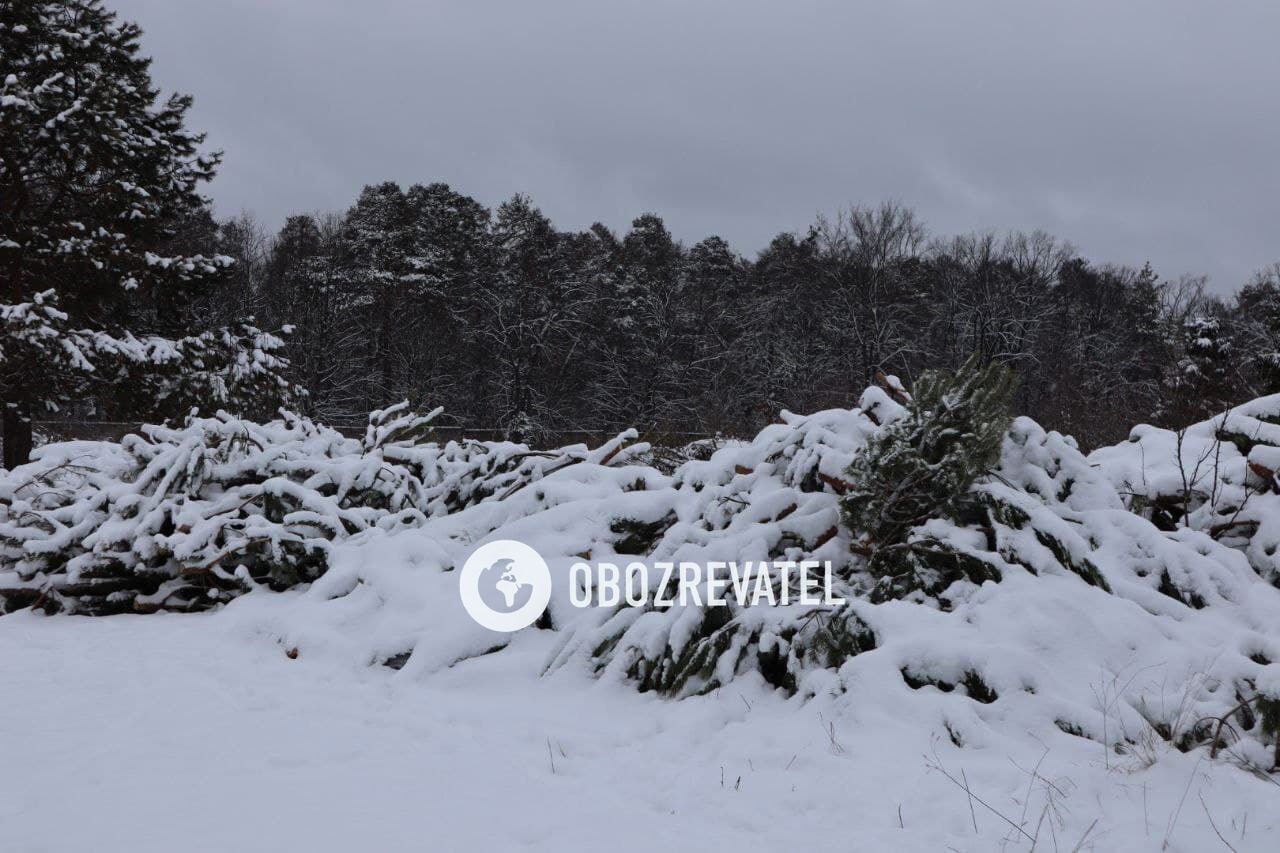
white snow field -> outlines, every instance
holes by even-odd
[[[532,629],[516,634],[504,650],[451,664],[468,645],[477,650],[496,639],[469,622],[456,595],[454,575],[428,566],[434,545],[422,531],[407,531],[372,543],[343,546],[328,576],[304,592],[252,593],[213,613],[44,618],[27,611],[0,618],[2,850],[15,850],[705,850],[1031,850],[1226,850],[1221,835],[1237,850],[1275,850],[1280,825],[1280,786],[1201,750],[1185,754],[1137,729],[1129,702],[1141,695],[1166,719],[1188,715],[1215,661],[1180,657],[1163,632],[1146,625],[1107,624],[1116,614],[1070,600],[1081,584],[1073,577],[1009,577],[958,613],[945,614],[900,601],[878,606],[877,631],[900,638],[811,683],[812,698],[788,698],[751,672],[706,695],[671,701],[568,665],[542,675],[559,642],[555,632]],[[990,667],[1006,657],[1043,692],[1010,691],[990,705],[932,687],[909,689],[898,672],[903,661],[950,647]],[[369,651],[411,625],[421,644],[403,670],[369,665]],[[1113,742],[1128,727],[1136,744],[1123,754],[1046,724],[1043,703]],[[1064,681],[1097,696],[1095,708],[1074,708],[1051,688],[1058,667]],[[367,580],[345,597],[333,593],[357,573]]]
[[[1013,710],[982,714],[964,697],[865,679],[844,695],[788,700],[751,677],[703,697],[672,702],[568,671],[538,676],[553,639],[550,632],[522,632],[509,649],[429,674],[354,666],[323,652],[290,659],[278,639],[252,628],[264,603],[249,597],[212,614],[46,618],[22,612],[0,619],[0,824],[4,851],[471,851],[756,851],[1029,850],[1033,843],[1006,820],[1022,825],[1040,850],[1275,850],[1280,826],[1280,788],[1226,763],[1153,745],[1149,755],[1110,756],[1100,744],[1058,732],[1031,731]],[[1137,659],[1130,674],[1176,690],[1174,673],[1141,672]],[[963,749],[951,743],[944,720],[969,739]]]
[[[904,412],[885,390],[869,389],[858,408],[794,417],[668,474],[644,463],[641,451],[558,451],[531,464],[517,446],[353,444],[304,427],[206,422],[98,453],[99,468],[65,462],[88,445],[52,446],[0,483],[0,534],[7,560],[0,591],[34,606],[0,617],[0,850],[443,851],[1274,851],[1280,848],[1280,777],[1263,703],[1280,701],[1279,463],[1280,396],[1263,399],[1178,435],[1140,426],[1129,441],[1084,457],[1070,440],[1021,418],[1011,426],[996,475],[976,486],[986,514],[980,522],[930,520],[915,541],[951,555],[911,593],[883,595],[838,519],[839,479],[868,435]],[[702,607],[579,609],[568,606],[568,566],[588,552],[596,559],[762,559],[779,555],[835,561],[848,604],[817,617],[801,607],[736,606],[726,621]],[[506,636],[480,629],[462,609],[456,568],[477,545],[495,539],[526,541],[549,561],[554,584],[549,623]],[[173,600],[199,604],[192,576],[251,540],[323,557],[324,574],[281,593],[268,591],[248,568],[222,563],[208,589],[230,602],[209,612],[77,616],[77,608],[154,610]],[[342,509],[346,532],[323,513],[388,470],[396,474],[397,512]],[[297,497],[301,510],[273,515],[257,508],[258,495]],[[141,588],[132,572],[163,578]]]

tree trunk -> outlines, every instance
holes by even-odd
[[[29,461],[33,445],[32,422],[25,412],[14,406],[9,405],[4,407],[2,423],[3,427],[3,463],[5,468],[10,470]]]

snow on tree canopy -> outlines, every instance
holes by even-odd
[[[245,414],[269,412],[294,390],[281,376],[280,341],[246,324],[226,329],[203,329],[190,305],[192,296],[223,281],[233,261],[225,255],[186,255],[170,248],[179,226],[207,209],[198,187],[213,176],[220,155],[200,151],[205,137],[183,127],[192,99],[176,94],[163,99],[150,77],[150,60],[139,54],[140,28],[120,21],[97,0],[7,4],[0,28],[0,134],[5,143],[0,163],[0,260],[5,291],[0,309],[0,394],[5,404],[5,458],[9,468],[26,460],[31,440],[30,419],[40,412],[77,406],[101,416],[103,405],[128,418],[143,410],[151,417],[179,415],[189,408],[231,404]]]

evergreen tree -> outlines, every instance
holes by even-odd
[[[491,213],[485,206],[441,183],[411,186],[405,193],[411,216],[411,242],[410,273],[406,280],[403,313],[406,329],[400,339],[400,364],[405,376],[397,378],[398,397],[444,406],[449,415],[474,416],[476,405],[473,370],[479,347],[476,331],[485,321],[481,292],[493,280],[493,252],[489,232]]]
[[[676,303],[675,350],[669,354],[674,362],[679,390],[688,397],[701,429],[730,430],[747,421],[750,416],[749,374],[743,360],[733,355],[741,350],[752,317],[746,291],[746,265],[734,254],[726,241],[716,235],[691,246],[682,264]]]
[[[1246,368],[1252,386],[1249,392],[1257,394],[1268,394],[1280,392],[1280,265],[1275,265],[1240,290],[1236,302],[1236,335],[1247,358]]]
[[[803,240],[792,234],[780,234],[759,255],[751,271],[751,327],[746,334],[749,344],[741,354],[749,364],[752,377],[750,387],[755,397],[751,404],[756,420],[767,422],[778,410],[811,411],[823,408],[823,387],[836,370],[832,349],[828,344],[825,299],[818,267],[820,262],[816,233],[810,232]]]
[[[1076,437],[1086,447],[1123,437],[1132,423],[1153,418],[1159,405],[1162,381],[1176,349],[1169,336],[1178,334],[1164,318],[1161,303],[1162,289],[1150,268],[1138,273],[1128,269],[1098,268],[1075,256],[1062,263],[1051,291],[1051,315],[1044,324],[1034,347],[1034,365],[1022,372],[1025,404],[1019,413],[1029,413]]]
[[[669,355],[674,351],[673,333],[676,327],[676,289],[683,253],[659,216],[645,213],[634,220],[621,245],[619,268],[612,293],[611,363],[607,367],[626,390],[624,406],[632,421],[649,426],[692,415],[687,406],[677,413],[674,408],[682,402]]]
[[[155,395],[175,406],[195,402],[236,407],[284,393],[278,339],[248,327],[203,333],[190,329],[179,312],[192,290],[221,281],[232,262],[222,255],[185,254],[177,244],[179,226],[198,217],[205,203],[196,188],[213,175],[219,156],[200,153],[204,137],[183,127],[191,98],[175,95],[161,101],[149,74],[149,60],[139,54],[139,27],[121,22],[97,0],[56,0],[52,2],[4,3],[0,14],[0,292],[5,302],[0,337],[0,389],[4,402],[4,451],[6,467],[24,462],[31,447],[31,418],[110,389],[114,405],[158,418],[175,412],[155,409]]]
[[[351,300],[348,306],[365,339],[366,393],[359,408],[366,410],[377,408],[400,395],[395,382],[399,344],[403,342],[404,312],[409,282],[414,278],[412,228],[410,208],[402,189],[392,181],[366,187],[344,221],[341,261],[346,290]]]
[[[487,309],[480,330],[486,360],[491,414],[506,434],[529,440],[565,422],[557,404],[569,397],[576,383],[573,369],[580,339],[586,334],[595,298],[581,264],[586,260],[577,241],[555,230],[549,219],[524,196],[518,195],[498,207],[492,229],[496,273],[483,298]]]
[[[998,462],[1002,441],[1011,424],[1010,406],[1017,383],[1011,370],[994,363],[982,366],[976,354],[956,371],[927,371],[916,383],[905,415],[882,428],[855,458],[846,476],[853,487],[840,502],[845,525],[863,538],[871,553],[871,573],[888,581],[896,596],[914,585],[925,568],[935,569],[936,549],[921,546],[910,539],[915,528],[933,518],[956,518],[974,507],[970,486]]]
[[[309,411],[327,420],[359,419],[368,399],[369,373],[366,356],[368,336],[365,325],[353,318],[351,282],[338,260],[341,241],[339,224],[331,221],[326,228],[309,216],[297,216],[289,218],[277,239],[271,259],[268,287],[277,303],[280,321],[296,328],[288,343],[292,378],[308,389]]]
[[[601,223],[595,223],[585,232],[567,237],[566,250],[575,257],[574,266],[585,304],[578,315],[585,329],[576,348],[571,380],[575,389],[576,406],[568,415],[583,428],[608,430],[620,421],[618,414],[625,411],[630,391],[622,371],[616,368],[620,363],[613,289],[619,277],[621,242],[613,232]]]
[[[1231,342],[1218,317],[1198,314],[1185,322],[1183,333],[1183,353],[1169,378],[1165,412],[1165,418],[1175,425],[1183,425],[1205,419],[1229,408],[1232,401],[1234,358]]]

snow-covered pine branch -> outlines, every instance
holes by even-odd
[[[260,584],[277,590],[315,579],[325,571],[331,542],[374,530],[394,530],[509,494],[557,469],[602,457],[581,444],[543,453],[509,442],[426,443],[436,411],[420,416],[402,404],[371,414],[364,439],[354,439],[286,412],[280,420],[259,424],[220,413],[212,418],[193,418],[180,428],[149,426],[119,442],[69,442],[40,448],[33,462],[7,473],[0,482],[0,597],[8,608],[32,605],[50,612],[102,613],[164,609],[198,610],[226,601]]]
[[[804,696],[852,689],[864,678],[905,690],[937,689],[995,708],[1025,707],[1045,724],[1124,749],[1113,728],[1097,726],[1091,698],[1099,661],[1122,663],[1144,648],[1177,670],[1168,674],[1228,687],[1187,697],[1193,719],[1223,719],[1232,756],[1261,765],[1271,762],[1276,734],[1254,712],[1271,713],[1273,685],[1261,675],[1280,655],[1273,635],[1280,604],[1272,584],[1280,507],[1280,396],[1262,399],[1177,434],[1139,427],[1132,441],[1084,457],[1072,440],[1021,417],[1011,423],[986,474],[968,482],[964,510],[918,518],[893,542],[930,552],[917,566],[921,583],[885,587],[857,533],[842,524],[841,502],[858,494],[850,465],[907,419],[911,400],[890,376],[851,409],[784,416],[749,442],[730,442],[667,473],[644,462],[647,449],[627,434],[592,451],[582,445],[543,452],[509,442],[432,442],[430,418],[400,406],[374,413],[363,438],[353,439],[293,415],[263,425],[228,417],[193,419],[181,428],[152,427],[119,443],[70,442],[42,447],[35,462],[0,476],[0,594],[5,607],[86,613],[205,608],[259,587],[307,589],[275,607],[271,595],[250,596],[241,613],[264,615],[263,630],[285,637],[319,638],[362,664],[392,659],[408,667],[444,666],[503,645],[503,638],[456,619],[454,571],[482,541],[504,538],[530,542],[555,567],[578,561],[830,561],[838,605],[696,602],[572,609],[561,586],[540,626],[558,633],[548,671],[574,667],[673,696],[697,694],[749,677]],[[1180,749],[1214,743],[1212,726],[1179,728],[1143,697],[1150,684],[1133,682],[1122,704],[1110,699],[1115,726],[1167,730]]]

